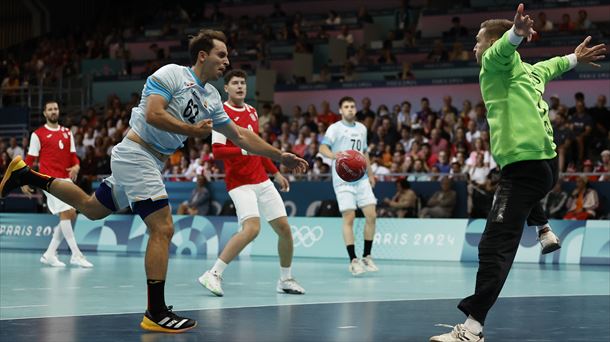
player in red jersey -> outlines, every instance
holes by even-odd
[[[41,173],[57,178],[72,181],[76,180],[80,167],[80,162],[76,154],[74,139],[70,130],[58,124],[60,111],[57,101],[47,101],[44,106],[43,113],[47,123],[33,132],[30,138],[30,143],[25,161],[31,168],[37,157],[39,161],[39,169]],[[89,268],[94,267],[83,255],[77,245],[72,228],[72,223],[76,218],[76,209],[43,190],[47,198],[47,205],[50,212],[60,218],[59,226],[55,227],[53,236],[47,249],[40,259],[41,263],[56,267],[66,267],[57,257],[57,249],[62,240],[62,234],[65,238],[72,253],[70,264],[82,267]],[[33,189],[26,185],[21,188],[26,195],[30,195]]]
[[[266,173],[273,174],[282,191],[289,191],[289,182],[278,170],[269,158],[250,155],[223,135],[214,131],[212,135],[213,157],[224,161],[226,175],[225,179],[227,190],[235,205],[239,223],[242,228],[240,232],[232,237],[221,253],[214,266],[198,279],[201,284],[217,296],[224,296],[221,284],[223,271],[227,266],[260,232],[260,213],[269,223],[279,236],[278,251],[280,259],[280,276],[276,289],[278,293],[305,294],[304,289],[292,278],[291,267],[293,252],[293,239],[283,200]],[[247,90],[246,82],[247,74],[241,70],[232,70],[226,74],[224,88],[230,98],[224,104],[224,110],[237,125],[258,133],[259,124],[256,110],[244,102]]]

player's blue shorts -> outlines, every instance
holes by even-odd
[[[337,199],[339,210],[342,212],[349,210],[354,210],[370,205],[377,205],[377,200],[373,192],[370,184],[368,178],[366,178],[353,183],[345,183],[335,186],[334,188]]]
[[[117,210],[131,206],[136,202],[147,200],[157,201],[168,197],[163,180],[162,173],[164,163],[148,151],[142,146],[135,142],[126,138],[113,148],[111,156],[111,166],[112,174],[102,181],[112,190],[112,199]]]

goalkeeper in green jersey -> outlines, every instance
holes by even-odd
[[[476,281],[475,294],[462,300],[457,307],[467,315],[466,323],[455,326],[451,332],[429,339],[436,342],[457,341],[483,341],[483,327],[487,314],[497,299],[506,280],[517,251],[525,223],[539,204],[540,200],[551,190],[558,178],[558,168],[552,129],[548,115],[548,105],[542,98],[546,83],[582,63],[587,63],[599,68],[595,62],[603,58],[606,51],[604,43],[588,48],[592,37],[588,37],[568,56],[556,57],[531,65],[523,62],[516,50],[524,38],[529,41],[534,33],[532,19],[524,13],[524,6],[520,3],[513,22],[501,19],[494,19],[483,22],[477,35],[474,50],[477,61],[481,66],[480,77],[480,88],[488,113],[491,141],[491,150],[494,160],[501,166],[501,178],[487,222],[478,247],[479,265]]]

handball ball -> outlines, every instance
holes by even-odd
[[[358,180],[362,178],[365,173],[367,169],[367,165],[365,157],[359,152],[355,150],[347,150],[337,154],[336,157],[335,169],[340,178],[347,182],[353,182]]]

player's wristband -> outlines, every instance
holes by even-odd
[[[572,54],[566,55],[564,56],[568,59],[569,63],[569,70],[573,69],[578,63],[578,61],[576,56],[573,52]]]
[[[515,28],[514,24],[509,31],[508,38],[509,42],[514,46],[519,46],[522,41],[524,37],[517,35],[514,30]]]
[[[248,151],[247,151],[243,149],[241,149],[241,152],[243,156],[248,155]]]

